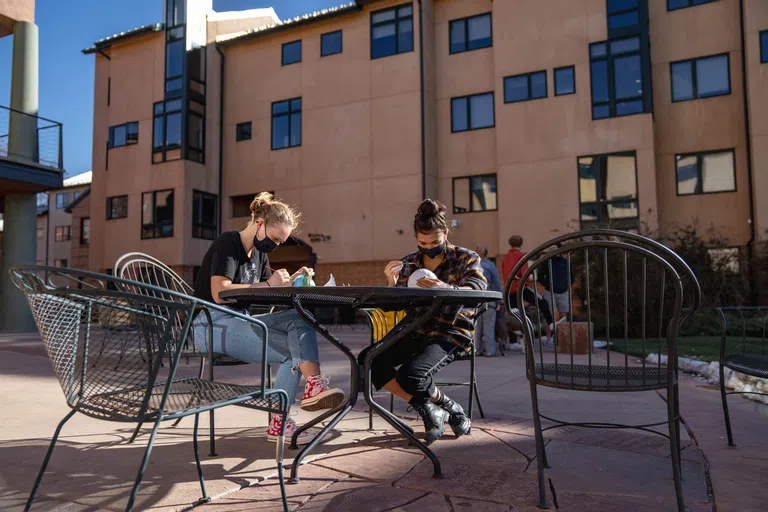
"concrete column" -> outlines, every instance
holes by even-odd
[[[35,324],[26,300],[22,293],[18,291],[10,280],[8,270],[15,266],[36,264],[36,237],[37,219],[35,194],[23,193],[8,193],[5,198],[3,246],[3,256],[0,268],[0,330],[18,332],[35,331]],[[11,109],[18,112],[11,112],[9,122],[9,158],[38,162],[37,118],[38,110],[38,28],[34,23],[17,22],[14,27],[13,54],[11,76]]]
[[[39,106],[38,95],[38,28],[34,23],[24,22],[17,22],[14,27],[13,52],[11,78],[11,93],[9,125],[9,157],[16,159],[30,161],[37,164],[38,154],[37,119]]]

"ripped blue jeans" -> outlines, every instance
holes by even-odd
[[[289,405],[293,405],[302,375],[298,368],[299,364],[305,362],[319,362],[318,340],[315,330],[302,320],[293,309],[279,312],[254,316],[267,326],[268,334],[268,347],[266,358],[262,349],[261,328],[247,322],[218,311],[212,312],[213,330],[213,352],[224,354],[249,363],[259,364],[263,363],[280,364],[273,387],[287,391],[289,399]],[[201,351],[207,351],[207,331],[208,323],[205,315],[199,314],[194,323],[196,346]]]

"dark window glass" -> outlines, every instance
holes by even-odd
[[[111,147],[120,147],[126,145],[126,125],[120,125],[112,128],[112,140]]]
[[[182,75],[183,71],[184,45],[184,41],[180,40],[171,42],[166,45],[166,78],[176,77]]]
[[[90,241],[90,218],[81,218],[80,223],[80,245],[88,245]]]
[[[192,237],[210,240],[214,240],[217,235],[217,196],[212,194],[198,191],[193,191],[193,224]]]
[[[322,34],[321,39],[321,56],[327,56],[342,53],[342,31],[338,29],[338,31]]]
[[[289,100],[273,103],[272,108],[272,149],[274,150],[287,148],[301,145],[301,98]]]
[[[451,21],[449,25],[449,35],[450,53],[458,53],[492,46],[492,24],[491,13],[483,14],[461,19]]]
[[[413,50],[413,10],[411,5],[397,8],[393,8],[375,12],[371,14],[371,58],[374,59],[411,51]]]
[[[189,148],[202,151],[204,147],[204,121],[202,116],[190,113],[188,117],[188,135],[187,144]]]
[[[295,63],[301,62],[302,58],[302,43],[300,40],[295,42],[284,43],[282,46],[282,64],[283,66]]]
[[[733,150],[677,155],[676,156],[677,195],[689,195],[732,191],[736,191],[735,160]]]
[[[615,29],[633,26],[637,25],[639,22],[639,13],[636,11],[630,11],[632,12],[621,13],[623,14],[610,15],[608,18],[608,25],[610,29]]]
[[[607,5],[607,10],[609,14],[620,12],[626,10],[634,9],[638,8],[638,0],[608,0]]]
[[[582,228],[601,226],[622,229],[636,229],[639,224],[639,215],[637,191],[636,163],[635,152],[627,153],[582,157],[578,159],[578,178],[579,182],[580,218]]]
[[[680,101],[726,95],[730,94],[729,54],[707,57],[671,63],[670,67],[672,79],[672,101]]]
[[[462,97],[452,99],[452,108],[451,112],[452,118],[452,131],[456,132],[487,128],[495,126],[494,103],[494,96],[491,92],[480,94]]]
[[[768,30],[760,32],[759,36],[760,38],[760,47],[761,63],[768,63]]]
[[[236,141],[240,141],[251,140],[252,136],[252,126],[251,122],[244,122],[236,124]]]
[[[591,61],[590,65],[591,77],[591,91],[593,119],[597,119],[642,113],[646,111],[643,66],[639,36],[630,38],[613,40],[605,43],[597,43],[590,46]]]
[[[107,197],[107,220],[123,218],[127,218],[128,201],[128,197],[126,196]]]
[[[173,236],[174,216],[174,194],[173,190],[150,192],[142,194],[142,238],[164,238]]]
[[[673,10],[690,7],[713,2],[718,0],[667,0],[668,10]]]
[[[166,115],[165,140],[165,147],[177,147],[181,145],[181,137],[182,115],[180,112]]]
[[[573,66],[559,68],[554,70],[555,90],[555,96],[573,94],[576,92],[575,87],[575,70]]]
[[[186,0],[167,0],[166,4],[167,8],[166,23],[170,26],[183,25],[186,21],[185,10],[186,4]]]
[[[543,98],[547,97],[547,91],[546,70],[522,75],[507,77],[504,80],[504,85],[505,103],[509,103]]]
[[[58,242],[68,241],[71,240],[71,235],[70,226],[57,226],[55,229],[55,241]]]
[[[64,209],[68,207],[70,202],[70,198],[69,193],[56,193],[56,209]]]
[[[639,54],[638,55],[615,58],[613,67],[615,94],[617,100],[621,100],[631,98],[642,97],[642,83],[641,62]]]
[[[138,122],[131,122],[120,125],[110,127],[109,132],[108,148],[115,148],[138,143]]]
[[[164,148],[164,117],[155,117],[153,124],[153,149],[157,150]]]
[[[205,48],[194,48],[188,52],[187,56],[188,62],[188,69],[187,67],[188,77],[192,80],[196,80],[201,82],[205,82]]]
[[[453,214],[475,212],[490,211],[494,211],[498,209],[497,196],[497,179],[495,174],[457,178],[453,179]]]

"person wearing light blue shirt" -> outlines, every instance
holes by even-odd
[[[478,355],[492,357],[496,357],[495,325],[497,312],[495,308],[491,307],[483,313],[477,321],[475,332],[476,347]],[[502,292],[502,286],[496,265],[495,263],[487,258],[488,250],[484,244],[479,244],[476,251],[481,258],[481,264],[484,276],[488,283],[488,290],[493,291]]]

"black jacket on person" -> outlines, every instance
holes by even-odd
[[[555,293],[563,293],[568,291],[568,263],[566,259],[559,255],[552,257],[548,263],[546,261],[539,272],[539,282],[544,286],[547,291],[552,291]],[[571,264],[570,272],[571,284],[575,281],[575,274],[573,264]],[[552,287],[550,287],[550,278],[549,273],[550,263],[552,270]]]

